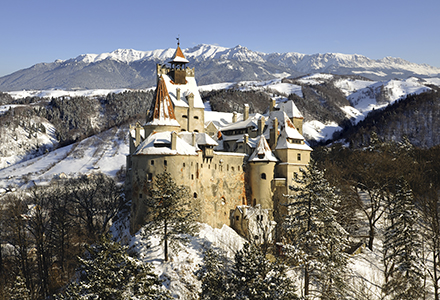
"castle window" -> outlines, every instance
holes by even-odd
[[[231,167],[231,171],[234,171],[234,167],[232,165]]]
[[[200,168],[203,168],[203,164],[202,165],[201,163]]]
[[[199,119],[199,117],[198,116],[194,116],[194,119]]]
[[[297,160],[300,161],[301,159],[301,153],[298,153],[297,156]]]
[[[182,119],[183,118],[187,119],[188,118],[187,115],[182,115]]]
[[[261,179],[267,180],[266,179],[266,174],[265,173],[261,173]]]
[[[208,164],[208,169],[210,169],[210,164]]]
[[[142,194],[140,192],[139,196],[140,200],[142,198]]]
[[[186,130],[182,128],[181,131],[186,131]]]
[[[150,161],[151,165],[154,165],[154,160],[152,160]]]
[[[213,165],[215,166],[215,170],[217,170],[217,164]]]
[[[238,216],[236,216],[236,220],[238,221],[240,217]]]
[[[196,129],[193,131],[198,133],[199,131]]]
[[[191,180],[194,180],[194,176],[195,175],[191,174]]]
[[[238,166],[238,171],[240,171],[240,166]]]
[[[148,173],[147,178],[148,182],[151,182],[152,180],[152,173]]]
[[[256,218],[257,221],[260,221],[260,218],[259,217],[261,216],[257,215]]]
[[[197,194],[198,193],[194,192],[193,197],[196,198],[197,198]]]
[[[164,166],[167,166],[167,160],[164,160]]]
[[[185,163],[183,163],[183,167],[185,167]]]
[[[229,164],[227,164],[227,171],[229,171]]]

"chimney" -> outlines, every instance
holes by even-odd
[[[171,150],[176,150],[177,148],[177,134],[174,130],[172,133],[171,131]]]
[[[137,147],[141,142],[141,138],[140,131],[142,127],[141,126],[139,123],[140,122],[137,122],[135,128],[135,146]]]
[[[177,100],[180,100],[181,98],[181,92],[180,88],[177,88],[176,91],[176,96]]]
[[[194,132],[192,132],[192,146],[196,147],[194,146],[196,146],[196,133]]]
[[[193,108],[194,106],[194,94],[191,93],[186,96],[188,101],[188,104],[189,108]]]
[[[232,123],[236,123],[237,121],[237,112],[233,111],[235,112],[233,112]]]
[[[244,135],[243,148],[243,153],[246,153],[247,145],[249,141],[249,135],[247,134]]]
[[[277,118],[274,118],[273,123],[272,129],[270,131],[270,145],[272,150],[276,147],[277,143],[278,135],[278,122]]]
[[[140,143],[140,128],[136,126],[135,131],[135,146],[137,147]]]
[[[259,136],[263,134],[264,130],[265,123],[265,119],[262,115],[258,121],[258,125],[257,136]]]
[[[245,103],[244,108],[243,121],[248,119],[249,117],[249,106],[250,105],[246,104]]]
[[[271,99],[270,104],[270,111],[274,111],[275,109],[276,104],[276,100],[275,99]]]

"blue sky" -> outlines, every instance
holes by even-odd
[[[307,54],[334,52],[349,54],[361,54],[373,59],[378,59],[388,56],[398,57],[417,63],[426,63],[440,68],[440,0],[397,1],[393,0],[373,0],[367,1],[351,0],[257,1],[224,0],[218,1],[185,0],[180,1],[168,0],[129,0],[125,1],[71,0],[0,0],[0,77],[41,62],[52,62],[58,59],[70,59],[82,54],[110,52],[119,49],[132,49],[144,51],[176,47],[176,37],[180,35],[182,49],[201,44],[213,44],[225,47],[244,46],[251,50],[269,53],[274,52],[297,52]]]

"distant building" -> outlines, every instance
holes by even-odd
[[[229,123],[221,112],[218,119],[205,122],[204,105],[199,93],[195,78],[195,69],[186,67],[188,62],[178,45],[175,53],[168,65],[157,65],[157,84],[155,96],[145,124],[137,124],[130,128],[130,149],[127,161],[126,195],[132,202],[131,231],[137,231],[145,221],[147,213],[142,201],[148,196],[149,190],[157,175],[165,171],[169,172],[176,184],[187,186],[191,192],[193,207],[200,212],[199,221],[218,228],[225,224],[229,226],[240,226],[239,232],[245,234],[244,223],[236,218],[260,214],[245,214],[254,206],[266,213],[268,220],[274,220],[274,212],[278,210],[286,195],[290,193],[288,186],[292,184],[295,174],[309,163],[311,149],[305,142],[302,132],[302,116],[292,101],[281,103],[271,102],[269,111],[266,115],[256,114],[249,114],[249,106],[245,106],[243,115],[233,114]],[[210,116],[215,119],[215,112],[209,112]]]

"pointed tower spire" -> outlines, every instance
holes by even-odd
[[[165,125],[180,126],[176,119],[174,111],[172,102],[167,89],[164,79],[161,74],[158,80],[158,84],[157,86],[155,99],[153,103],[152,102],[153,106],[151,110],[151,114],[149,117],[149,123],[157,125]]]
[[[183,65],[190,62],[185,58],[185,57],[180,47],[180,38],[177,38],[178,43],[177,44],[177,48],[173,56],[171,61],[169,61],[169,63],[179,65]]]

